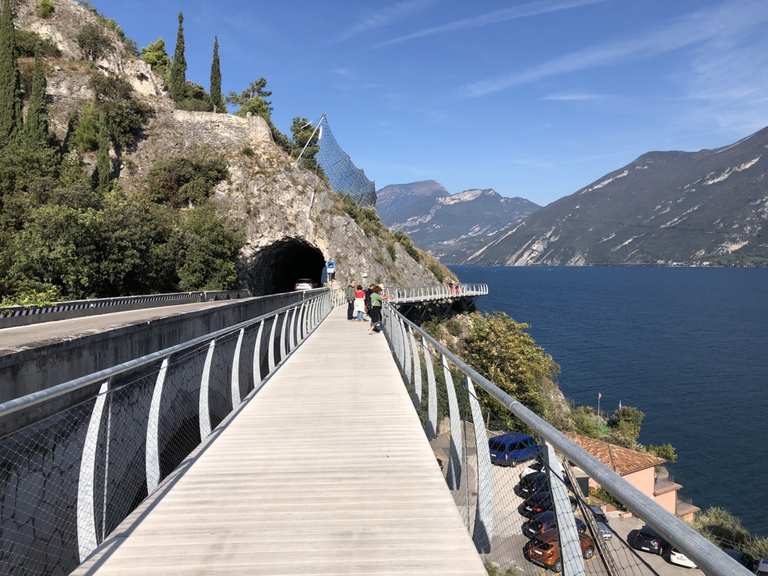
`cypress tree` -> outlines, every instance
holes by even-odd
[[[19,92],[19,79],[16,61],[12,6],[11,0],[2,0],[2,8],[0,14],[0,147],[8,143],[15,132],[19,119],[17,115],[20,109]]]
[[[219,51],[219,45],[218,38],[215,37],[211,70],[210,87],[210,94],[211,102],[214,108],[214,112],[222,113],[226,111],[221,89],[221,73]]]
[[[110,144],[107,127],[106,119],[102,113],[99,120],[99,133],[98,140],[99,146],[97,160],[97,189],[102,195],[108,193],[112,166],[109,152]]]
[[[46,97],[46,92],[47,84],[43,66],[39,58],[35,58],[34,71],[33,79],[27,113],[26,121],[24,125],[24,133],[30,143],[42,146],[47,144],[48,140],[48,117]]]
[[[186,70],[187,66],[185,56],[185,44],[183,23],[184,17],[181,11],[178,16],[178,28],[174,58],[171,69],[170,85],[169,87],[172,98],[176,101],[180,101],[184,98],[186,85]]]

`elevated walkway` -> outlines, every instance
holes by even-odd
[[[482,575],[486,574],[448,489],[382,334],[368,335],[367,324],[347,321],[343,309],[337,309],[254,397],[212,435],[210,440],[114,531],[91,559],[73,573],[79,575],[187,575],[196,574],[259,575]]]

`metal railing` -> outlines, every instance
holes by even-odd
[[[249,297],[251,293],[247,290],[234,290],[232,291],[205,291],[144,295],[65,301],[42,306],[13,306],[0,308],[0,328],[5,328],[78,317],[103,314],[120,311],[201,302],[236,299]]]
[[[389,302],[399,304],[399,303],[420,302],[443,300],[466,297],[484,296],[488,294],[488,288],[487,284],[456,284],[454,285],[448,285],[432,286],[413,288],[387,288],[384,292],[386,298]]]
[[[47,402],[56,402],[72,392],[93,391],[86,399],[24,427],[18,428],[0,438],[0,573],[32,575],[68,573],[90,555],[102,541],[202,443],[248,399],[253,396],[331,311],[340,298],[335,291],[323,289],[304,292],[302,300],[249,320],[93,374],[0,405],[0,418],[9,418]]]
[[[571,569],[570,574],[615,574],[615,565],[620,567],[620,574],[657,574],[644,557],[628,545],[627,540],[639,527],[631,523],[641,519],[668,543],[667,551],[674,547],[696,563],[706,574],[714,576],[749,576],[747,570],[687,524],[661,507],[546,421],[482,375],[426,332],[403,316],[394,306],[384,303],[383,326],[389,345],[431,444],[443,468],[448,486],[480,553],[486,561],[521,574],[539,574],[531,562],[552,568],[552,545],[524,538],[530,535],[532,510],[554,510],[558,490],[547,480],[539,478],[546,488],[540,499],[527,497],[521,479],[529,470],[523,462],[507,462],[510,466],[492,465],[488,438],[495,434],[487,429],[482,408],[503,408],[520,430],[525,430],[538,439],[540,445],[550,444],[563,460],[563,467],[577,466],[588,475],[590,482],[604,489],[637,518],[618,518],[610,522],[611,536],[593,532],[591,539],[579,537],[584,543],[569,548],[583,551],[583,561],[601,557],[606,549],[612,557],[610,562],[580,561],[585,571]],[[583,515],[588,509],[562,470],[542,459],[550,474],[554,471],[571,493],[571,506],[584,505],[578,512]],[[558,550],[568,548],[560,533]],[[550,554],[547,561],[535,556],[539,553]],[[596,525],[585,518],[579,526]],[[565,557],[560,564],[569,574]],[[610,545],[594,546],[597,539]]]

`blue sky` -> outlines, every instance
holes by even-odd
[[[543,204],[570,193],[649,150],[672,149],[692,150],[722,146],[768,124],[768,0],[530,0],[470,2],[429,0],[288,2],[173,0],[94,0],[96,8],[117,20],[140,47],[162,36],[173,51],[177,11],[185,11],[188,77],[207,86],[213,37],[220,36],[224,90],[239,90],[259,76],[266,76],[273,91],[274,120],[285,131],[296,114],[316,119],[325,111],[339,143],[379,186],[423,179],[438,179],[453,193],[469,187],[493,187],[506,196],[521,195]]]

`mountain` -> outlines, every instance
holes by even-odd
[[[468,258],[468,263],[486,265],[716,265],[768,265],[768,127],[729,146],[695,152],[650,152],[571,195],[547,205],[507,232],[488,243]]]
[[[524,198],[505,198],[492,189],[472,189],[451,195],[437,182],[431,180],[413,183],[387,186],[378,192],[377,208],[383,222],[388,226],[407,233],[417,245],[427,249],[444,262],[460,263],[540,207]]]

